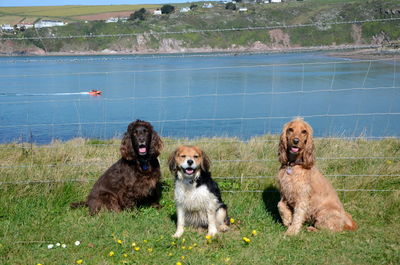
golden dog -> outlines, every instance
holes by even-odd
[[[278,204],[278,209],[284,225],[288,228],[285,234],[290,235],[296,235],[301,229],[303,223],[307,222],[311,224],[308,230],[327,229],[332,231],[357,230],[357,225],[352,218],[344,209],[335,190],[328,180],[324,177],[314,165],[315,157],[315,152],[313,140],[313,131],[310,125],[301,119],[297,118],[284,125],[280,138],[279,149],[279,159],[281,166],[277,177],[280,187],[281,199]]]

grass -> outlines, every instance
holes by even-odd
[[[278,136],[262,136],[243,142],[233,139],[200,139],[190,143],[200,145],[213,160],[212,171],[222,190],[236,193],[223,192],[223,198],[229,208],[229,214],[235,221],[228,232],[209,240],[205,239],[206,231],[187,228],[182,239],[177,240],[170,238],[175,229],[175,208],[173,200],[173,181],[166,164],[167,156],[178,145],[189,141],[165,139],[165,148],[160,158],[163,177],[163,188],[162,209],[144,208],[118,213],[103,212],[91,218],[86,209],[70,210],[69,203],[83,199],[101,173],[118,159],[119,139],[109,141],[76,139],[66,142],[57,142],[44,146],[25,144],[5,144],[0,146],[1,181],[0,190],[0,264],[75,264],[79,259],[84,264],[182,264],[400,264],[399,188],[400,184],[400,139],[390,139],[375,141],[362,140],[316,139],[318,166],[326,175],[338,175],[330,178],[336,189],[361,189],[365,191],[340,191],[339,195],[346,208],[358,223],[360,228],[357,232],[335,234],[324,231],[313,233],[303,231],[296,237],[285,237],[276,206],[279,195],[273,178],[245,179],[250,176],[274,176],[279,167],[276,157]],[[387,157],[383,159],[338,159],[341,157]],[[48,250],[48,244],[66,244],[66,248],[58,246]],[[366,189],[397,190],[388,192],[366,191]],[[24,181],[41,181],[52,180],[48,183],[24,183]],[[243,178],[235,179],[221,178],[229,176]],[[255,189],[261,192],[241,192]],[[78,246],[73,245],[77,240],[82,243]],[[250,238],[247,244],[242,237]],[[83,182],[70,181],[79,179]],[[254,229],[258,234],[252,235]]]

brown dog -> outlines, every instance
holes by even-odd
[[[281,199],[278,204],[278,208],[284,225],[288,228],[286,232],[287,235],[294,235],[298,233],[302,226],[306,221],[312,225],[308,230],[323,229],[327,229],[332,231],[357,230],[357,225],[352,218],[344,209],[335,190],[328,180],[324,177],[314,165],[315,157],[315,152],[313,140],[313,131],[310,125],[299,118],[284,125],[280,138],[279,149],[279,159],[281,167],[277,177],[280,187]]]
[[[137,120],[129,125],[125,134],[121,142],[120,150],[121,158],[106,171],[96,182],[86,200],[84,201],[71,204],[71,208],[76,208],[80,206],[87,206],[91,215],[98,213],[102,207],[109,210],[118,212],[122,210],[142,205],[151,205],[159,207],[159,200],[161,196],[161,186],[160,181],[161,175],[158,157],[163,146],[163,142],[150,123],[141,120]]]

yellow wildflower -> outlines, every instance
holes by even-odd
[[[181,256],[181,259],[184,260],[185,258],[185,256]]]
[[[137,246],[135,242],[134,241],[131,245],[132,247],[136,247]]]
[[[190,246],[189,245],[188,250],[191,250],[193,247],[194,246]]]
[[[135,251],[139,251],[140,249],[140,247],[135,247],[134,249]]]
[[[148,243],[148,240],[143,240],[144,243]]]
[[[168,252],[168,256],[171,256],[174,255],[170,252],[169,254]]]
[[[234,218],[230,218],[230,223],[233,224],[235,223],[235,219]]]
[[[177,244],[173,241],[172,243],[171,241],[171,245],[174,246]]]
[[[152,252],[154,250],[151,248],[146,249],[149,251],[147,252]]]
[[[251,241],[249,238],[245,237],[241,238],[243,239],[243,241],[247,242],[245,243],[250,243]]]
[[[206,235],[206,237],[204,237],[208,240],[211,240],[212,238],[212,236],[210,235]]]
[[[180,247],[184,250],[185,248],[186,250],[186,246],[185,246]]]
[[[229,262],[230,260],[230,258],[228,257],[224,259],[225,262]]]
[[[177,262],[176,265],[182,265],[182,263],[181,262]]]
[[[118,244],[122,244],[122,240],[118,239],[117,242]]]
[[[81,259],[77,260],[76,259],[76,264],[82,264],[83,262],[83,260]]]
[[[115,255],[116,254],[112,251],[110,251],[108,255],[111,257]]]
[[[123,257],[127,258],[125,257],[128,257],[128,254],[124,253],[123,256]]]
[[[256,230],[252,230],[252,235],[255,236],[257,235],[257,231]]]

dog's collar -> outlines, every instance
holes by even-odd
[[[149,168],[150,167],[148,162],[147,160],[139,159],[139,163],[141,168],[143,171],[147,171]]]
[[[293,162],[289,161],[284,167],[286,169],[286,173],[290,175],[294,172],[293,171],[292,167],[296,166],[297,165],[303,165],[303,162],[301,161],[295,161]]]

